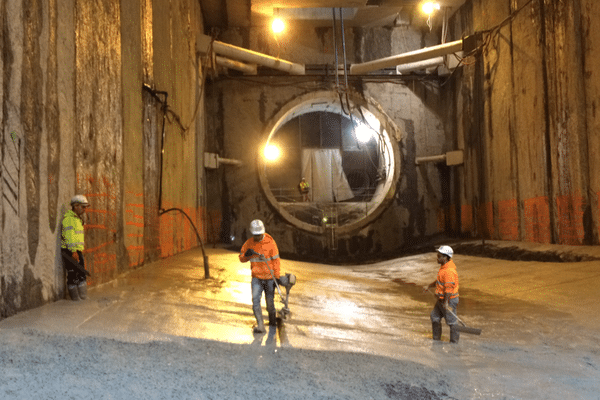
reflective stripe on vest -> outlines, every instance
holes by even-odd
[[[82,221],[74,211],[70,210],[65,213],[62,223],[62,230],[61,247],[69,250],[73,252],[76,251],[84,251],[84,230]]]

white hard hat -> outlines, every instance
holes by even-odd
[[[444,245],[437,249],[437,252],[447,256],[450,258],[454,257],[453,256],[453,250],[450,246]]]
[[[264,225],[262,221],[258,219],[251,221],[250,228],[250,232],[254,235],[260,235],[265,233],[265,229]]]
[[[71,199],[70,203],[71,205],[78,204],[82,204],[86,206],[89,206],[89,203],[87,199],[84,195],[76,195]]]

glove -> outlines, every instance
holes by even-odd
[[[248,249],[244,254],[245,257],[248,258],[254,255],[255,255],[259,254],[257,253],[252,249]]]

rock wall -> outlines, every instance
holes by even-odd
[[[598,112],[600,77],[598,73],[600,48],[599,24],[600,4],[594,0],[513,2],[507,0],[481,1],[468,1],[454,18],[451,27],[455,38],[485,31],[480,49],[469,58],[449,85],[443,96],[452,107],[446,115],[448,139],[465,150],[465,164],[455,176],[451,204],[445,208],[446,230],[463,235],[496,239],[577,245],[582,244],[598,244],[600,179],[598,174],[600,145],[600,116]]]
[[[90,201],[85,228],[86,267],[93,273],[87,284],[94,285],[113,279],[120,273],[154,259],[169,256],[198,245],[194,231],[181,210],[191,217],[204,241],[208,239],[201,161],[204,150],[203,68],[196,54],[197,38],[203,31],[201,11],[198,2],[191,0],[147,0],[115,1],[53,0],[13,1],[1,0],[0,5],[0,138],[2,144],[0,185],[1,189],[0,318],[64,297],[64,273],[59,255],[61,220],[72,196],[79,193],[86,195]],[[162,185],[159,180],[161,164],[159,153],[164,144]],[[160,216],[158,207],[180,209]],[[219,211],[209,214],[220,219]]]

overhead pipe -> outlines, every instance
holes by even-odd
[[[459,52],[463,50],[463,39],[436,46],[429,47],[414,51],[363,63],[350,65],[350,74],[355,75],[360,75],[390,67],[427,60],[437,57],[453,53]]]
[[[242,161],[228,158],[221,158],[218,154],[205,152],[204,155],[204,164],[205,168],[213,169],[217,169],[222,165],[229,165],[238,166],[238,167],[243,165]]]
[[[415,165],[420,165],[428,162],[432,162],[437,163],[446,162],[447,166],[461,165],[464,161],[464,155],[463,150],[454,150],[456,151],[451,151],[444,154],[432,156],[428,156],[418,157],[415,160]]]
[[[219,164],[231,165],[238,166],[238,167],[243,165],[243,162],[239,160],[218,157],[217,160]]]
[[[248,75],[257,75],[257,65],[247,64],[223,57],[217,56],[215,58],[217,65],[231,69],[237,70],[242,72]]]
[[[296,75],[305,75],[305,66],[302,64],[293,63],[250,50],[217,41],[212,42],[212,48],[215,53],[225,56],[231,59],[242,61],[247,63],[260,65],[290,73]]]
[[[411,63],[399,65],[396,68],[396,72],[400,74],[405,74],[411,72],[438,66],[444,64],[444,57],[440,56],[427,60]]]

